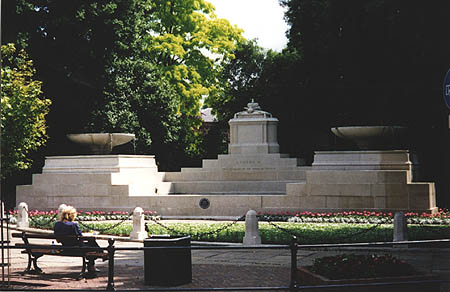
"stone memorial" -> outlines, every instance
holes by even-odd
[[[230,135],[229,154],[219,154],[217,159],[204,159],[200,168],[183,168],[178,172],[159,172],[153,155],[88,155],[47,157],[41,174],[33,174],[32,185],[17,186],[17,202],[25,201],[34,209],[44,210],[55,209],[63,202],[84,210],[129,211],[138,206],[165,216],[241,216],[249,210],[266,211],[330,211],[353,210],[402,211],[437,212],[435,200],[434,183],[412,182],[412,169],[408,151],[403,150],[381,151],[316,151],[313,166],[304,166],[302,160],[280,153],[277,137],[278,119],[261,109],[258,103],[251,101],[243,111],[236,113],[230,121]]]

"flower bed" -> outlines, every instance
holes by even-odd
[[[287,211],[283,212],[272,212],[258,212],[258,217],[259,221],[265,221],[303,223],[331,223],[374,224],[393,224],[394,213],[388,213],[369,211],[327,212],[291,212]],[[404,213],[408,224],[415,224],[450,225],[450,212],[441,208],[438,213],[434,214],[422,213],[422,214],[410,212]],[[78,220],[83,221],[123,220],[128,219],[131,214],[123,211],[113,211],[109,212],[99,211],[79,211],[77,216]],[[44,219],[53,217],[57,214],[57,210],[47,211],[42,211],[34,210],[29,212],[29,217]],[[143,211],[147,221],[148,220],[160,218],[155,211]],[[17,210],[8,212],[13,217],[17,217]]]
[[[100,211],[85,211],[79,210],[77,215],[76,220],[83,221],[94,221],[117,220],[131,220],[132,213],[130,213],[123,211],[112,211],[108,212]],[[36,221],[39,220],[49,220],[54,217],[55,221],[56,221],[57,210],[46,211],[32,210],[28,212],[29,217]],[[144,211],[144,215],[146,220],[157,219],[159,217],[155,211]],[[16,218],[19,211],[15,210],[9,212],[10,216]]]
[[[303,212],[287,212],[258,212],[258,219],[261,221],[276,221],[308,223],[350,223],[373,224],[392,224],[394,219],[394,213],[387,213],[371,211],[359,211],[337,212],[311,212],[307,211]],[[448,210],[440,209],[438,213],[435,214],[407,212],[405,216],[408,224],[425,224],[450,225],[450,213]]]
[[[404,291],[412,292],[417,291],[439,291],[440,283],[417,283],[416,281],[438,280],[439,276],[421,273],[409,264],[390,255],[377,255],[373,254],[369,255],[345,254],[341,255],[319,258],[315,260],[312,266],[304,267],[299,267],[296,273],[296,278],[299,285],[334,285],[388,283],[396,283],[398,284],[384,286],[342,287],[338,287],[325,290],[327,291],[366,291],[387,291],[391,292]],[[310,291],[323,291],[319,289],[311,289]],[[408,281],[415,281],[416,283],[407,284]]]
[[[398,276],[404,276],[417,275],[418,273],[411,265],[388,254],[384,255],[368,254],[370,255],[341,254],[343,255],[332,256],[315,259],[313,266],[310,267],[309,270],[332,280],[354,278],[352,279],[381,277]]]

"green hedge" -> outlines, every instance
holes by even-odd
[[[367,242],[392,241],[393,228],[393,224],[381,224],[377,225],[373,224],[325,223],[300,223],[278,222],[273,225],[265,222],[259,222],[260,235],[263,243],[286,244],[290,242],[292,235],[296,235],[299,244],[340,243]],[[147,225],[150,234],[190,235],[193,240],[202,241],[225,242],[242,242],[245,234],[245,223],[241,222],[231,225],[228,223],[202,222],[190,223],[168,223],[161,221],[166,228],[153,222],[148,222]],[[408,232],[409,240],[415,240],[438,239],[450,238],[450,226],[442,225],[408,225]],[[123,223],[119,225],[112,223],[88,223],[80,224],[82,231],[87,232],[102,230],[101,234],[105,234],[123,236],[129,236],[133,226],[129,223]],[[53,222],[47,228],[52,229]]]
[[[259,225],[260,234],[263,243],[289,244],[291,236],[295,234],[299,244],[340,243],[363,242],[392,241],[393,225],[389,224],[382,224],[378,225],[370,224],[338,224],[298,223],[289,223],[281,222],[275,223],[279,228],[267,223],[261,222]],[[244,222],[239,222],[216,234],[205,234],[223,227],[227,224],[221,223],[164,223],[171,231],[153,223],[148,224],[150,234],[186,234],[191,235],[193,240],[227,242],[242,242],[245,232],[245,226]],[[432,225],[423,226],[415,225],[408,225],[409,240],[439,239],[450,238],[450,226]]]

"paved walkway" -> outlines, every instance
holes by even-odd
[[[251,287],[288,286],[290,277],[290,251],[281,249],[225,250],[196,250],[192,251],[192,283],[178,287],[194,288],[199,287],[209,288],[214,287]],[[38,260],[39,265],[44,271],[45,275],[21,275],[27,264],[27,255],[21,254],[19,250],[11,250],[10,259],[10,288],[19,289],[105,289],[107,285],[108,263],[98,260],[96,266],[101,270],[96,279],[78,279],[78,275],[81,269],[81,259],[77,258],[54,256],[44,256]],[[312,250],[299,250],[297,260],[299,266],[311,264],[314,258],[343,253],[363,253],[392,254],[401,259],[408,261],[423,272],[439,274],[446,279],[450,279],[450,249],[388,248],[361,248],[353,249]],[[115,262],[115,286],[117,289],[150,288],[144,285],[144,251],[121,251],[116,251]],[[116,241],[115,247],[143,247],[142,242]],[[107,240],[98,240],[100,246],[107,246]],[[450,291],[450,286],[445,284],[440,291]],[[11,243],[21,242],[21,239],[13,238]]]

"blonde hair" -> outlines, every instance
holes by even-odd
[[[63,213],[64,220],[70,221],[73,221],[75,218],[77,214],[77,212],[75,208],[71,206],[67,206],[65,210],[64,209]]]
[[[64,219],[64,211],[67,207],[67,205],[65,204],[61,204],[58,209],[57,221],[63,221]]]

